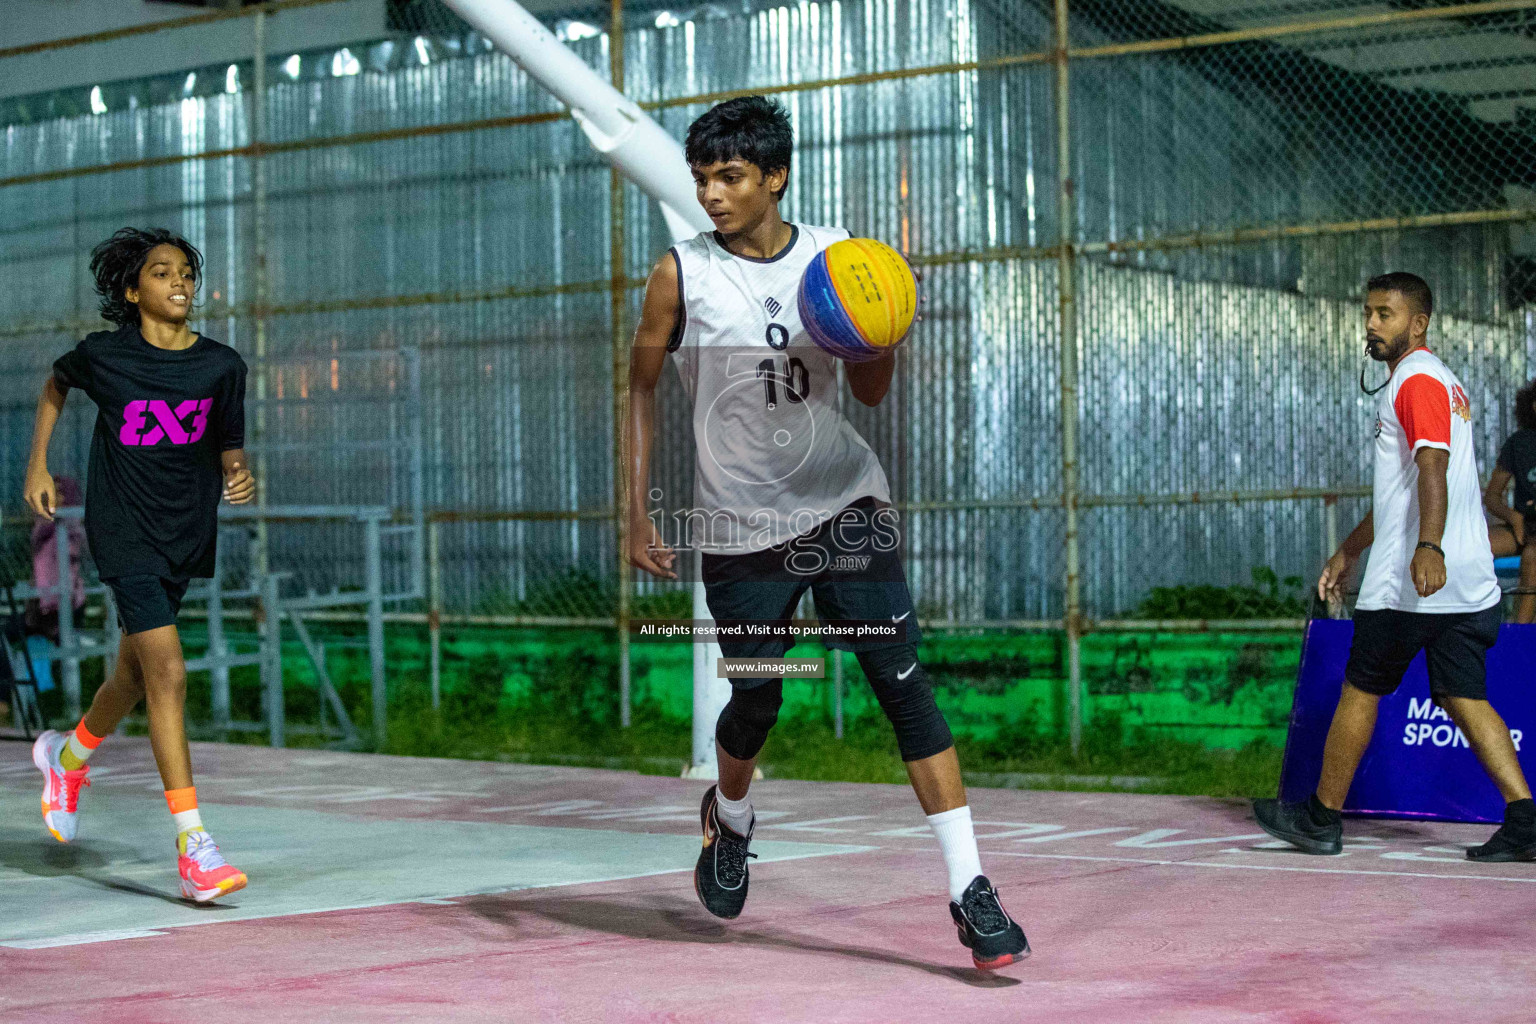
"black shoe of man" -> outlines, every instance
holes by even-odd
[[[1289,843],[1304,852],[1317,855],[1336,855],[1342,853],[1342,824],[1340,814],[1322,805],[1314,795],[1304,802],[1286,802],[1271,798],[1255,800],[1254,813],[1260,827],[1276,838]]]

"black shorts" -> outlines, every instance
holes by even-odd
[[[1497,640],[1503,609],[1498,603],[1486,610],[1468,613],[1416,613],[1389,609],[1356,611],[1354,615],[1354,636],[1345,672],[1347,683],[1369,694],[1388,695],[1397,689],[1409,664],[1421,650],[1425,652],[1431,695],[1486,700],[1486,652]]]
[[[728,658],[780,658],[796,643],[785,631],[805,591],[811,589],[822,625],[858,622],[892,623],[895,629],[883,637],[823,638],[827,646],[857,652],[918,643],[920,634],[898,551],[900,540],[895,513],[867,497],[851,504],[814,531],[778,546],[744,555],[703,555],[702,574],[711,615],[719,626],[766,624],[778,627],[771,636],[720,638],[721,653]],[[732,684],[751,687],[764,680],[739,679]]]
[[[103,581],[111,588],[123,634],[130,635],[174,624],[190,581],[164,578],[156,575],[145,574],[111,578]]]

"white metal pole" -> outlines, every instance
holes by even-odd
[[[446,0],[447,5],[489,38],[532,77],[568,106],[595,149],[661,205],[674,239],[686,238],[712,227],[696,200],[693,183],[680,144],[634,102],[628,99],[560,41],[529,12],[513,0]]]
[[[488,38],[537,81],[567,105],[595,149],[660,205],[673,241],[680,241],[713,227],[697,202],[693,182],[680,144],[653,119],[556,38],[549,30],[514,0],[445,0],[446,4]],[[713,725],[730,696],[729,683],[716,677],[716,660],[722,655],[717,643],[694,643],[693,747],[691,765],[684,771],[689,777],[712,778],[717,774]],[[701,565],[694,554],[693,616],[703,624],[711,620],[698,572]]]
[[[691,762],[684,772],[686,778],[717,779],[718,773],[715,740],[715,727],[720,713],[730,699],[731,691],[729,681],[718,678],[716,661],[724,655],[718,644],[712,641],[696,640],[694,644],[692,750]],[[712,624],[702,580],[702,553],[692,552],[683,556],[691,558],[694,575],[693,592],[693,618],[701,625]]]

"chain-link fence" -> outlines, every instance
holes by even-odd
[[[690,120],[723,97],[762,90],[787,104],[798,134],[785,216],[890,240],[924,269],[927,318],[902,356],[890,399],[853,417],[886,466],[907,525],[907,568],[923,620],[941,627],[1112,629],[1156,621],[1168,629],[1233,618],[1289,627],[1306,613],[1302,584],[1363,511],[1372,405],[1359,389],[1361,283],[1386,269],[1418,271],[1436,290],[1435,347],[1470,388],[1483,471],[1512,427],[1511,395],[1536,361],[1536,0],[1381,5],[1127,0],[822,0],[789,4],[740,2],[571,9],[548,18],[563,39],[680,137]],[[52,358],[98,322],[84,260],[91,245],[124,223],[163,223],[181,229],[208,254],[201,326],[246,353],[261,411],[255,441],[272,447],[264,499],[274,503],[364,502],[430,512],[430,559],[444,613],[482,622],[613,623],[626,585],[640,611],[686,610],[681,592],[650,581],[623,582],[616,545],[615,426],[628,338],[647,268],[669,241],[657,206],[613,175],[552,97],[437,0],[377,0],[379,34],[343,45],[304,48],[305,18],[342,0],[283,0],[155,28],[173,46],[214,31],[249,44],[244,58],[147,79],[110,81],[0,98],[0,329],[7,351],[0,412],[0,494],[16,509],[35,392]],[[667,497],[691,495],[692,451],[682,389],[666,377],[654,483]],[[0,70],[40,60],[90,62],[122,40],[107,32],[87,40],[0,49]],[[290,541],[279,556],[321,587],[346,574],[319,533]],[[55,448],[55,466],[79,473],[88,447],[89,411],[72,402]],[[407,380],[399,352],[419,353],[419,390]]]

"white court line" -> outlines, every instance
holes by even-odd
[[[159,936],[165,934],[162,930],[140,929],[116,930],[73,934],[26,940],[12,940],[0,944],[10,948],[33,950],[110,941]]]
[[[985,855],[1028,858],[1139,864],[1156,866],[1197,867],[1224,869],[1258,870],[1355,875],[1380,875],[1393,877],[1496,881],[1520,883],[1536,883],[1536,877],[1487,876],[1466,874],[1371,870],[1367,869],[1336,869],[1193,861],[1181,861],[1123,857],[1046,854],[989,850]]]
[[[309,908],[223,920],[216,918],[158,923],[151,929],[84,933],[29,939],[0,940],[0,948],[30,949],[157,936],[168,930],[224,923],[235,924],[247,921],[266,921],[319,914],[422,904],[459,905],[454,901],[465,898],[642,879],[693,870],[693,867],[678,867],[616,875],[606,875],[560,882],[483,888],[440,896],[367,901]],[[829,845],[825,851],[798,852],[776,857],[767,863],[774,863],[818,857],[870,852],[878,847]]]

